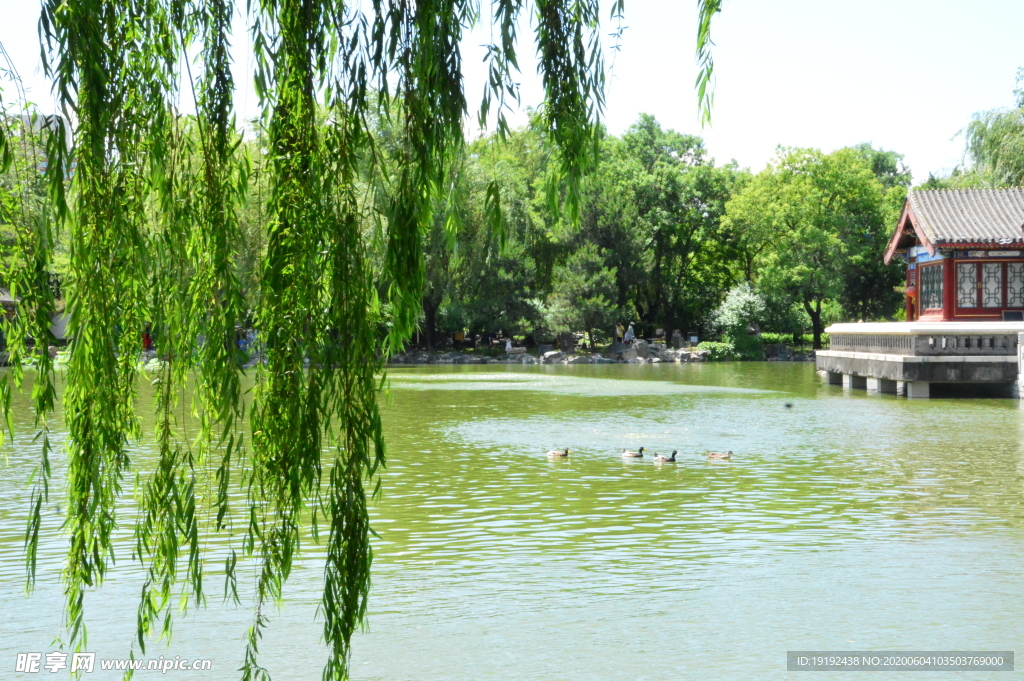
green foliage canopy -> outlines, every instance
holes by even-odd
[[[815,150],[781,150],[778,159],[728,202],[725,224],[736,233],[745,269],[763,294],[789,300],[801,306],[810,318],[816,349],[824,329],[822,311],[826,301],[840,301],[850,312],[867,316],[895,307],[896,292],[891,288],[899,282],[898,266],[881,266],[881,255],[896,213],[895,196],[902,202],[904,188],[897,184],[888,193],[869,166],[861,149],[842,149],[827,155]]]
[[[615,271],[605,266],[605,261],[595,244],[588,244],[571,255],[564,264],[557,267],[554,274],[552,291],[548,298],[550,325],[555,332],[561,332],[582,329],[590,334],[592,350],[596,330],[603,330],[611,337],[610,329],[615,325],[619,310],[615,303]]]

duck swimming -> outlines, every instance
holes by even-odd
[[[570,450],[571,449],[567,448],[563,451],[555,450],[549,450],[546,455],[550,458],[565,458],[569,456]]]
[[[721,452],[714,452],[708,451],[706,452],[708,460],[727,460],[731,459],[732,453],[731,450],[723,453]]]
[[[642,458],[645,447],[640,447],[638,451],[634,452],[626,449],[623,449],[621,456],[624,458]]]
[[[653,460],[656,463],[676,463],[676,458],[677,450],[673,450],[671,456],[667,457],[663,455],[657,454],[654,455]]]

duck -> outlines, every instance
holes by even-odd
[[[677,450],[673,450],[672,454],[670,456],[666,456],[658,454],[655,454],[653,458],[654,462],[659,463],[675,463],[676,461]]]
[[[546,455],[550,458],[564,458],[568,457],[571,449],[567,448],[563,451],[557,450],[549,450]]]
[[[732,453],[731,450],[723,453],[721,452],[714,452],[708,451],[706,452],[708,460],[726,460],[731,459]]]
[[[624,458],[642,458],[645,447],[640,447],[638,451],[634,452],[630,451],[624,448],[621,455]]]

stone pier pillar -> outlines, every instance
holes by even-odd
[[[1017,353],[1018,361],[1018,373],[1016,387],[1014,391],[1014,397],[1021,398],[1024,394],[1024,333],[1018,333]]]
[[[925,381],[905,381],[906,396],[909,398],[930,398],[930,383]]]
[[[867,381],[866,377],[852,374],[843,374],[843,387],[846,389],[867,389]]]
[[[897,382],[893,380],[867,377],[866,380],[866,388],[869,393],[874,393],[897,394]]]
[[[827,385],[843,385],[843,374],[839,372],[826,371],[827,377]]]

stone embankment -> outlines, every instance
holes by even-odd
[[[655,363],[706,362],[709,354],[706,350],[690,349],[671,349],[662,344],[640,341],[627,348],[620,344],[613,344],[605,354],[591,353],[574,354],[556,350],[545,351],[539,356],[528,353],[525,348],[513,348],[513,352],[500,357],[489,357],[453,352],[434,354],[424,351],[418,351],[397,355],[391,358],[390,363],[395,364],[594,364],[629,363],[636,364]]]

